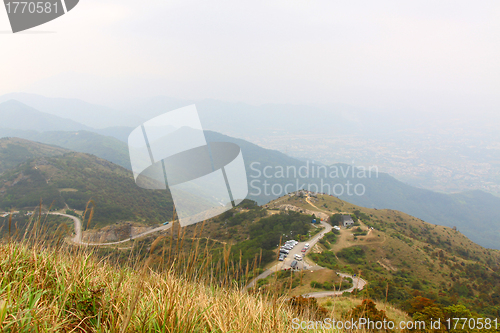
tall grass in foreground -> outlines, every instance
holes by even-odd
[[[164,237],[160,236],[152,244],[147,258],[130,265],[123,268],[105,260],[98,260],[92,248],[66,244],[59,231],[50,242],[43,228],[41,207],[38,216],[33,219],[23,235],[17,231],[11,236],[11,224],[9,220],[9,237],[0,242],[0,331],[5,332],[287,332],[292,331],[292,319],[298,316],[287,304],[287,299],[269,294],[250,294],[244,291],[234,278],[220,272],[229,272],[234,265],[227,262],[229,252],[225,251],[224,260],[216,269],[210,263],[197,260],[197,252],[202,253],[207,250],[196,248],[194,253],[172,258],[172,247],[182,248],[183,237],[178,237],[175,245],[171,237],[167,249]],[[150,268],[162,260],[169,264],[161,271]],[[302,313],[302,319],[313,318],[314,314]],[[178,266],[184,267],[184,272],[179,271]],[[169,260],[163,260],[168,254]]]
[[[117,269],[104,262],[96,262],[90,253],[80,250],[67,252],[41,248],[23,243],[8,242],[0,245],[0,330],[10,332],[182,332],[291,332],[292,320],[296,316],[283,299],[271,299],[264,295],[249,295],[236,289],[208,286],[204,283],[194,283],[168,271],[161,273],[148,270]]]
[[[94,248],[72,245],[64,242],[64,225],[51,237],[46,234],[40,207],[38,216],[31,221],[24,233],[17,232],[8,222],[9,237],[0,242],[0,331],[5,332],[219,332],[305,332],[294,328],[293,319],[298,317],[300,321],[316,320],[317,314],[307,307],[299,310],[292,307],[286,297],[280,297],[279,288],[262,293],[243,290],[239,273],[249,277],[249,265],[229,262],[229,248],[225,247],[220,260],[213,264],[207,242],[205,247],[199,246],[199,241],[193,242],[188,251],[182,252],[185,230],[170,230],[170,239],[160,235],[152,244],[143,258],[130,256],[130,265],[120,265],[107,259],[99,260]],[[335,309],[337,301],[333,300],[325,317],[341,319]],[[325,332],[321,330],[306,330],[308,332]]]

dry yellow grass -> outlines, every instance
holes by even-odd
[[[319,304],[329,310],[333,317],[337,320],[341,320],[344,315],[350,310],[355,307],[360,305],[362,303],[362,299],[355,298],[351,297],[329,297],[317,300]],[[383,302],[375,302],[378,310],[384,310],[386,313],[388,318],[397,324],[401,322],[407,322],[412,320],[410,316],[405,312],[394,307],[387,303]],[[397,329],[396,332],[400,332]]]
[[[89,248],[69,246],[59,239],[50,247],[47,242],[36,242],[32,239],[16,242],[11,239],[0,244],[0,331],[11,332],[278,332],[335,332],[335,330],[294,330],[293,320],[298,317],[300,321],[310,322],[314,315],[307,313],[298,315],[285,297],[278,297],[272,291],[266,294],[244,292],[232,279],[237,277],[226,274],[235,265],[227,261],[229,251],[225,246],[220,267],[214,268],[209,257],[198,261],[198,253],[205,254],[206,249],[198,248],[199,241],[193,242],[189,252],[170,259],[173,249],[182,249],[186,230],[170,228],[170,236],[177,232],[177,239],[170,237],[170,242],[163,242],[164,236],[159,237],[152,245],[145,263],[137,263],[124,267],[99,260]],[[343,313],[362,301],[338,298],[331,300],[333,306],[327,305],[328,312],[325,317],[340,319]],[[155,249],[161,248],[160,243],[164,244],[161,258],[165,258],[168,251],[167,269],[153,270],[150,266],[158,267],[159,256],[155,256]],[[400,317],[405,317],[403,313],[385,305],[390,318],[394,320]],[[36,239],[40,236],[41,219],[39,214],[31,235]],[[328,276],[316,276],[320,280],[331,278]],[[193,237],[199,234],[195,229]]]
[[[297,316],[286,304],[286,299],[257,294],[251,295],[230,287],[219,287],[217,283],[210,285],[203,281],[196,282],[170,271],[159,273],[150,270],[118,269],[103,261],[97,262],[90,253],[83,250],[64,252],[12,242],[0,245],[0,301],[0,327],[1,331],[24,332],[176,332],[290,332],[292,319]]]

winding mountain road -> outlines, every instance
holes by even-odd
[[[304,247],[305,243],[309,243],[310,246],[305,254],[307,254],[325,234],[331,231],[332,227],[330,224],[325,221],[321,221],[321,225],[325,228],[324,229],[307,242],[299,242],[290,252],[285,261],[279,263],[268,269],[251,281],[244,289],[245,290],[254,287],[257,281],[265,278],[276,272],[285,268],[296,254],[300,254],[301,249]],[[87,243],[82,241],[82,221],[77,217],[72,215],[54,212],[50,212],[47,214],[66,217],[72,219],[74,222],[75,235],[72,239],[73,242],[80,245],[95,246],[106,246],[123,244],[133,239],[137,239],[160,231],[168,230],[172,225],[172,223],[158,227],[124,240],[115,242],[103,243]],[[317,298],[333,296],[340,296],[345,292],[351,292],[356,289],[361,290],[367,285],[367,281],[357,277],[342,273],[336,273],[340,276],[346,278],[351,278],[353,281],[353,287],[345,290],[337,291],[324,291],[305,294],[301,296]],[[316,265],[308,265],[304,256],[304,260],[300,262],[303,269],[314,270],[323,269],[323,267]],[[321,214],[325,214],[325,211],[323,211],[310,202],[308,197],[306,200],[310,205],[319,210],[317,213]]]
[[[327,233],[331,231],[332,227],[330,224],[325,221],[321,221],[321,225],[325,227],[325,229],[316,235],[310,240],[306,242],[300,242],[292,249],[285,260],[285,261],[279,263],[266,270],[250,282],[244,289],[245,290],[254,287],[258,280],[263,279],[278,271],[289,267],[288,261],[294,260],[293,258],[296,253],[300,253],[299,251],[304,247],[305,243],[309,243],[310,246],[306,253],[307,254],[322,237]],[[308,293],[301,296],[305,297],[310,297],[317,298],[333,296],[340,296],[345,292],[351,292],[355,290],[363,290],[367,283],[368,282],[358,277],[338,272],[337,275],[346,278],[351,278],[353,281],[353,286],[349,289],[337,291],[327,291]],[[314,265],[306,266],[307,262],[304,254],[304,261],[301,262],[304,269],[312,270],[325,269],[318,265]],[[319,211],[314,212],[318,216],[324,215],[326,213],[330,213],[323,210],[314,205],[307,196],[306,202]]]
[[[319,298],[333,296],[340,296],[345,292],[352,292],[356,289],[361,290],[367,285],[367,281],[364,280],[358,277],[353,276],[346,274],[341,273],[337,273],[337,276],[338,275],[345,278],[351,278],[353,281],[353,287],[352,287],[348,289],[339,291],[326,291],[310,293],[302,295],[304,297],[308,297]]]
[[[48,213],[51,215],[56,215],[66,217],[71,219],[74,221],[75,235],[72,240],[75,243],[80,245],[97,246],[105,246],[122,244],[131,241],[129,240],[140,238],[156,232],[167,230],[172,226],[172,223],[158,227],[124,240],[116,242],[102,243],[87,243],[82,241],[82,222],[78,217],[67,214],[59,213]]]
[[[295,254],[301,254],[301,250],[308,242],[310,246],[306,253],[307,254],[314,246],[324,235],[326,233],[330,232],[332,228],[330,224],[322,221],[321,224],[325,229],[320,232],[311,239],[307,241],[303,242],[299,242],[289,253],[287,257],[284,261],[279,263],[268,269],[251,281],[244,289],[252,288],[258,280],[263,279],[276,272],[285,268],[289,268],[291,263],[294,259]],[[316,265],[310,265],[307,267],[305,259],[299,264],[299,267],[310,269]]]

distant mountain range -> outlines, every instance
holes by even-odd
[[[91,130],[91,128],[73,120],[52,115],[47,113],[41,112],[18,101],[14,100],[9,100],[0,104],[0,126],[4,128],[41,131],[50,131],[63,130],[67,131],[86,130]]]
[[[413,187],[403,183],[384,173],[375,173],[370,177],[362,178],[358,177],[359,170],[349,165],[340,164],[326,167],[328,171],[328,177],[310,174],[306,177],[296,176],[293,171],[305,170],[306,166],[311,170],[320,166],[293,158],[279,152],[262,148],[247,141],[230,137],[216,132],[206,131],[207,142],[234,142],[240,146],[245,160],[249,182],[250,198],[262,204],[302,187],[311,184],[311,189],[316,191],[315,183],[320,192],[328,192],[348,202],[370,208],[400,210],[434,224],[456,227],[474,241],[486,247],[500,248],[500,198],[480,191],[474,191],[458,194],[444,194]],[[74,121],[43,113],[17,102],[10,101],[0,104],[0,125],[10,128],[0,129],[0,136],[14,136],[58,146],[81,152],[92,154],[130,169],[126,140],[132,127],[116,127],[97,130],[89,128]],[[22,155],[32,159],[29,154],[23,155],[16,152],[24,150],[13,144],[11,150],[5,157],[0,166],[8,168],[22,160]],[[351,194],[357,184],[358,193],[363,192],[362,195],[348,195],[347,190],[347,181],[351,183]],[[38,132],[43,126],[37,125],[37,120],[42,124],[47,124],[51,131]],[[14,109],[19,111],[24,122],[16,118]],[[334,178],[330,173],[334,169],[339,170]],[[326,186],[321,187],[326,183],[330,184],[330,189]],[[338,184],[335,192],[332,186]],[[345,193],[339,193],[343,187]]]
[[[346,105],[338,105],[332,108],[322,108],[314,106],[278,104],[271,104],[256,106],[244,103],[225,102],[211,99],[195,100],[184,100],[161,96],[131,103],[119,109],[89,103],[77,99],[51,98],[34,94],[20,93],[12,93],[0,96],[0,103],[15,100],[47,114],[71,119],[90,128],[99,129],[105,129],[109,127],[136,127],[145,121],[169,111],[192,104],[196,104],[201,121],[205,129],[241,137],[252,137],[282,135],[287,135],[297,133],[314,134],[321,133],[351,134],[356,129],[363,133],[372,129],[383,134],[384,129],[379,126],[370,127],[360,124],[359,119],[365,119],[369,116],[361,109]]]
[[[105,106],[88,103],[84,101],[76,99],[56,98],[51,98],[39,95],[23,93],[12,93],[0,96],[0,103],[14,100],[22,103],[44,113],[63,118],[68,118],[85,126],[88,128],[69,128],[66,130],[73,130],[93,128],[100,129],[115,126],[135,126],[144,120],[142,117],[130,114],[120,110],[115,110]],[[55,129],[46,129],[50,131]]]

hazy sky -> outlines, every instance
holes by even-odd
[[[0,9],[0,94],[18,91],[31,92],[60,97],[75,97],[98,103],[111,104],[129,99],[165,95],[182,98],[211,98],[252,103],[298,103],[315,104],[344,103],[367,107],[401,107],[434,112],[461,110],[473,112],[499,110],[500,104],[500,1],[488,1],[318,1],[314,0],[252,1],[82,0],[76,8],[61,18],[25,33],[12,35],[5,10]]]

